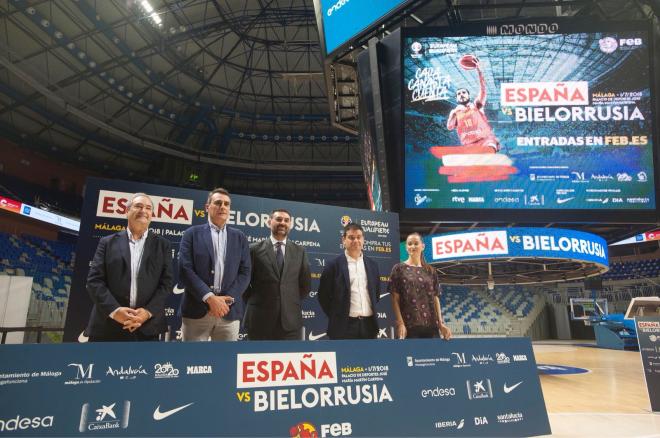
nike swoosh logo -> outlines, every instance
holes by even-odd
[[[385,294],[381,294],[380,297],[381,299],[386,296],[390,294],[391,293],[383,293]]]
[[[156,408],[153,414],[153,419],[157,421],[163,420],[164,419],[188,407],[193,404],[195,403],[193,402],[167,411],[161,412],[160,409],[160,405]]]
[[[185,288],[179,288],[177,283],[173,289],[173,293],[176,295],[177,294],[182,294],[185,290]]]
[[[326,332],[323,333],[318,335],[314,335],[313,332],[310,332],[309,336],[309,340],[314,341],[319,339],[325,336],[326,334]]]
[[[84,343],[88,342],[89,338],[88,336],[85,336],[84,332],[85,331],[81,332],[78,338],[78,342],[80,343]]]
[[[503,388],[505,393],[509,393],[519,386],[519,385],[523,383],[523,381],[521,381],[517,383],[509,387],[508,387],[506,383],[505,383]]]
[[[557,199],[557,201],[556,201],[558,204],[562,204],[574,199],[574,197],[570,197],[570,198]]]

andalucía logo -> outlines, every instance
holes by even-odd
[[[313,424],[306,422],[301,422],[290,428],[289,432],[289,436],[293,438],[318,438],[318,433],[316,429]]]
[[[118,429],[126,429],[129,423],[131,402],[127,400],[120,404],[117,402],[105,404],[102,403],[100,406],[92,406],[88,403],[83,404],[81,411],[81,415],[79,427],[79,432]]]
[[[119,368],[113,368],[109,365],[106,372],[106,376],[110,376],[119,377],[120,380],[134,380],[137,376],[142,375],[149,375],[142,365],[135,367],[129,365],[126,369],[123,365]]]

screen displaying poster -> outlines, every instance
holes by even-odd
[[[406,29],[402,38],[402,68],[405,189],[404,208],[411,210],[542,210],[563,211],[566,219],[575,211],[656,213],[653,141],[653,75],[650,63],[651,41],[646,23],[608,23],[599,25],[554,19],[547,22],[466,25],[457,31],[435,28]],[[608,216],[599,214],[589,220],[604,221]]]

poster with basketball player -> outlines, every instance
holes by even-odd
[[[408,209],[560,209],[655,210],[650,53],[649,31],[638,24],[621,23],[593,30],[583,23],[567,22],[558,19],[547,23],[472,25],[458,30],[419,28],[405,30],[402,39],[402,66],[405,194],[404,207]]]

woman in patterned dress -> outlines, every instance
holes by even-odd
[[[408,253],[408,259],[402,263],[395,265],[390,275],[389,285],[394,313],[396,318],[397,335],[398,339],[411,338],[436,338],[441,337],[448,341],[452,335],[448,326],[444,324],[439,299],[440,287],[435,269],[426,263],[423,256],[425,246],[419,233],[412,233],[406,237],[406,249]]]

